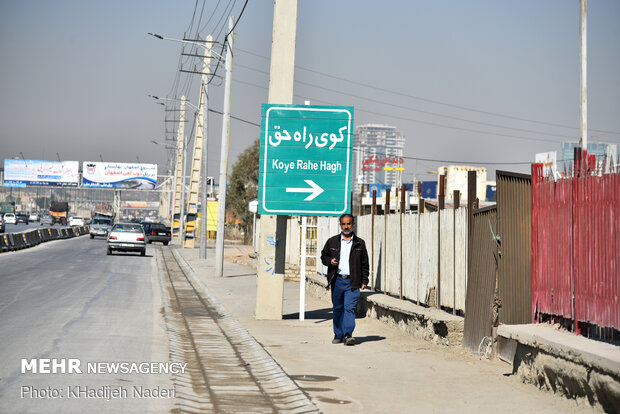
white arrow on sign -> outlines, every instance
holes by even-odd
[[[319,195],[325,191],[321,187],[311,180],[303,180],[313,188],[286,188],[286,192],[307,193],[312,193],[303,200],[306,201],[311,201]]]

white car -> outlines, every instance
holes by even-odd
[[[4,220],[5,224],[16,224],[17,219],[14,213],[7,213],[5,214],[4,215]]]
[[[85,225],[84,218],[77,216],[73,216],[69,218],[68,226],[83,226]]]
[[[107,241],[107,254],[111,255],[113,251],[127,251],[140,252],[141,256],[145,256],[146,250],[145,234],[142,226],[137,223],[117,223],[111,228]]]
[[[29,221],[37,221],[39,220],[39,216],[38,213],[34,212],[31,212],[29,216]]]

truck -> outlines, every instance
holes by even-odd
[[[56,224],[56,223],[64,225],[68,224],[67,223],[68,216],[69,210],[69,204],[66,202],[52,201],[50,207],[50,214],[52,217],[52,225]]]
[[[5,213],[15,213],[15,202],[0,202],[0,213],[4,214]]]
[[[109,218],[113,220],[114,220],[116,214],[111,204],[109,203],[105,203],[105,202],[95,206],[91,213],[91,216],[93,219],[98,216],[101,217],[101,216]]]

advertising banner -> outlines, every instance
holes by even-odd
[[[557,169],[557,155],[556,151],[552,151],[544,153],[537,153],[535,156],[535,163],[543,163],[543,172],[544,176],[549,177],[556,179],[560,177],[560,175]]]
[[[35,160],[13,159],[4,159],[4,173],[3,186],[8,187],[45,186],[66,186],[77,187],[79,179],[79,161],[51,161]]]
[[[89,187],[108,188],[131,189],[141,189],[150,190],[155,189],[157,182],[157,164],[122,163],[100,162],[83,162],[83,172],[82,187]]]

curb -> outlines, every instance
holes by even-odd
[[[370,317],[379,320],[389,325],[395,326],[404,331],[416,337],[438,344],[449,346],[460,346],[462,342],[464,329],[464,318],[452,315],[434,308],[428,308],[420,306],[406,300],[401,300],[385,294],[364,290],[361,294],[356,313],[357,318]],[[306,289],[314,296],[323,300],[331,301],[330,292],[327,288],[327,278],[313,274],[306,274]]]

